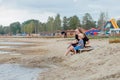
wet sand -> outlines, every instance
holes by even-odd
[[[11,48],[0,48],[0,50],[9,51],[15,53],[19,53],[22,55],[14,55],[4,54],[0,54],[0,63],[3,64],[1,63],[7,64],[5,63],[16,64],[21,64],[28,67],[47,68],[48,68],[48,70],[44,72],[39,74],[38,80],[120,80],[120,43],[114,44],[116,43],[111,44],[107,43],[109,42],[108,39],[95,39],[90,41],[92,46],[96,49],[93,50],[88,52],[83,52],[80,54],[64,56],[64,52],[65,52],[68,45],[67,43],[70,41],[71,41],[71,39],[57,38],[52,39],[52,38],[10,38],[1,38],[0,42],[4,41],[19,42],[28,42],[31,44],[25,44],[21,45],[17,44],[10,45],[12,44],[4,44],[0,45],[1,46],[14,46]],[[16,46],[18,47],[13,47]]]

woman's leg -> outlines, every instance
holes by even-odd
[[[76,50],[74,48],[74,54],[76,54]]]
[[[67,49],[71,47],[73,45],[70,44],[67,48]]]
[[[67,56],[72,49],[73,51],[73,46],[70,46],[65,53],[65,56]]]
[[[72,44],[71,44],[66,48],[70,48],[72,45],[74,47],[78,44],[76,43]]]

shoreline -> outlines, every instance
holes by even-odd
[[[0,49],[0,50],[4,50],[19,53],[23,54],[21,55],[14,55],[4,54],[0,54],[0,63],[4,63],[13,64],[17,63],[18,64],[22,64],[23,66],[30,67],[44,68],[48,68],[48,69],[47,73],[46,71],[40,74],[39,75],[38,80],[80,80],[78,79],[85,80],[108,80],[108,79],[112,80],[112,78],[115,80],[119,80],[120,78],[120,71],[119,66],[120,68],[120,62],[118,62],[120,59],[120,52],[119,54],[120,48],[120,43],[114,44],[109,44],[109,40],[107,39],[97,39],[91,40],[91,45],[98,48],[88,52],[84,52],[80,54],[64,56],[64,53],[68,45],[67,43],[72,40],[70,40],[62,38],[48,39],[38,38],[40,39],[28,38],[30,39],[20,38],[2,38],[0,41],[4,40],[5,41],[24,42],[31,42],[34,44],[15,45],[19,47],[13,48],[8,48]]]

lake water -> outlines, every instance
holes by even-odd
[[[7,45],[7,44],[11,45],[9,44],[14,45],[18,45],[18,46],[0,46],[0,49],[7,48],[15,48],[20,46],[19,45],[27,44],[31,44],[30,43],[24,42],[7,42],[1,41],[0,44],[4,44]],[[4,51],[0,50],[0,54],[4,54],[17,55],[22,55],[18,53],[17,53]]]
[[[0,54],[8,54],[12,52],[3,51],[0,51]]]
[[[29,68],[23,67],[18,64],[0,64],[0,80],[37,80],[38,74],[43,71],[43,69],[37,68]]]
[[[0,54],[4,54],[15,55],[21,55],[23,54],[12,52],[4,51],[0,51]]]

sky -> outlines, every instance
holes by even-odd
[[[18,21],[21,23],[27,20],[32,19],[36,19],[42,22],[46,22],[49,16],[55,17],[58,12],[61,16],[61,18],[65,16],[69,17],[75,15],[77,15],[80,19],[81,20],[85,13],[90,13],[94,20],[98,20],[99,17],[101,12],[103,12],[108,13],[108,17],[110,18],[114,18],[119,19],[120,17],[120,0],[0,0],[0,25],[8,26],[10,23]]]

